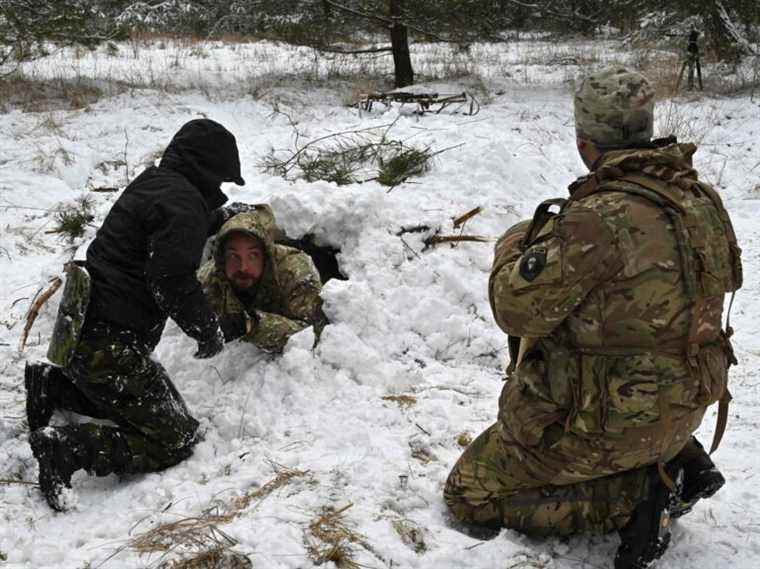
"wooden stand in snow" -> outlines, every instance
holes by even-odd
[[[369,93],[361,95],[357,106],[363,111],[371,111],[375,102],[383,103],[387,108],[394,102],[404,104],[416,104],[415,114],[421,114],[430,113],[439,114],[451,105],[459,105],[452,113],[473,116],[479,112],[480,108],[479,102],[472,94],[465,92],[454,94],[432,93],[416,93],[396,91],[392,92]],[[460,110],[464,104],[468,105],[465,111]]]

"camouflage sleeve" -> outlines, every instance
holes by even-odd
[[[564,212],[551,218],[524,251],[520,250],[521,237],[527,230],[527,225],[519,224],[511,229],[499,240],[489,283],[489,297],[493,313],[500,328],[511,336],[526,337],[542,337],[551,333],[583,300],[596,285],[615,274],[622,266],[612,233],[596,211],[576,204]]]
[[[289,338],[293,335],[307,328],[310,324],[303,321],[291,319],[285,316],[273,313],[256,310],[253,316],[257,321],[254,331],[243,338],[244,341],[252,343],[261,349],[272,352],[281,352],[284,348]]]
[[[258,323],[254,332],[245,339],[264,349],[271,351],[282,351],[290,336],[310,326],[314,326],[317,336],[328,322],[322,310],[321,283],[318,272],[311,258],[305,253],[291,249],[277,264],[278,281],[283,288],[284,306],[282,315],[256,310]]]

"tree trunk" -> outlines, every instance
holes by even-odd
[[[401,10],[402,0],[389,0],[389,10],[391,18],[393,21],[390,31],[392,51],[394,62],[395,86],[397,88],[405,87],[414,83],[414,73],[411,62],[408,40],[408,31],[405,25],[401,21]]]

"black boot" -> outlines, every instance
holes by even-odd
[[[38,429],[48,425],[56,406],[51,388],[51,382],[55,381],[57,373],[61,373],[59,368],[45,363],[32,363],[26,362],[24,375],[27,395],[26,400],[26,412],[30,433]]]
[[[702,446],[696,439],[692,438],[690,442],[689,457],[682,465],[684,473],[683,489],[671,513],[673,518],[677,518],[691,511],[695,504],[702,498],[708,498],[715,494],[725,483],[725,479]]]
[[[74,472],[86,466],[83,461],[84,453],[80,445],[68,435],[68,427],[58,429],[49,427],[34,431],[30,436],[29,440],[33,453],[39,464],[39,486],[46,500],[52,509],[61,512],[66,511],[70,505],[70,496],[66,489],[71,489],[71,478]]]
[[[670,542],[670,528],[671,522],[669,509],[675,498],[673,494],[660,478],[657,467],[653,465],[650,469],[649,478],[649,492],[648,497],[637,505],[628,523],[620,530],[621,544],[617,551],[614,562],[614,569],[645,569],[652,566],[653,562],[663,555]],[[682,471],[670,472],[672,478],[676,484],[682,483],[683,475]]]

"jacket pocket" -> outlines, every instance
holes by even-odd
[[[548,426],[561,420],[565,415],[565,411],[559,409],[556,403],[549,398],[549,393],[546,387],[546,367],[543,361],[539,359],[530,359],[523,362],[504,387],[500,398],[499,411],[499,419],[519,443],[526,446],[535,446],[540,443],[545,430]]]
[[[605,383],[607,402],[605,413],[604,427],[606,432],[619,432],[626,428],[645,426],[660,421],[660,383],[666,374],[664,370],[659,370],[653,355],[646,354],[611,358]]]

